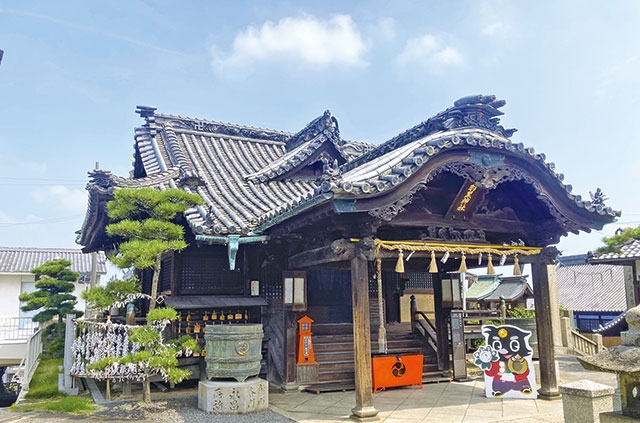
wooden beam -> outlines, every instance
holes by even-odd
[[[351,260],[355,255],[355,244],[349,240],[345,239],[340,239],[333,242],[328,246],[304,251],[295,255],[290,257],[288,261],[290,269],[302,269],[325,264]]]
[[[370,419],[377,416],[378,412],[373,405],[373,394],[371,352],[371,344],[369,312],[368,263],[366,257],[361,254],[356,254],[351,260],[351,275],[353,319],[354,350],[356,406],[352,410],[352,419],[360,421]]]

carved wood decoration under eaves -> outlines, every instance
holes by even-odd
[[[483,189],[492,190],[504,182],[522,181],[531,186],[541,206],[547,209],[549,213],[563,230],[565,235],[569,232],[577,233],[581,230],[589,229],[574,222],[561,213],[548,197],[544,195],[538,182],[530,176],[519,169],[504,165],[496,166],[487,169],[477,164],[465,162],[452,162],[439,167],[430,172],[426,179],[426,184],[422,182],[415,185],[407,194],[391,204],[370,210],[368,214],[385,222],[390,222],[399,214],[405,210],[405,206],[412,203],[415,193],[426,188],[433,179],[443,172],[449,172],[472,182]],[[484,231],[479,231],[449,227],[429,226],[424,234],[424,239],[434,239],[452,241],[477,241],[486,242]],[[534,236],[540,242],[554,243],[559,241],[559,236],[547,239],[542,239],[546,235]],[[477,206],[482,209],[482,203]]]
[[[375,218],[379,219],[386,222],[389,222],[401,212],[405,210],[403,206],[411,203],[413,199],[413,195],[418,191],[425,188],[427,186],[423,183],[419,183],[414,186],[410,191],[410,192],[395,202],[388,205],[382,207],[369,210],[368,214]]]

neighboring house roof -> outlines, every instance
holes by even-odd
[[[327,111],[296,134],[156,113],[156,108],[139,106],[137,112],[146,122],[135,130],[134,168],[130,178],[118,177],[107,171],[95,170],[90,173],[88,210],[77,240],[88,251],[106,247],[109,241],[103,230],[108,221],[103,205],[112,198],[114,189],[125,187],[179,188],[200,194],[206,205],[185,211],[186,222],[195,235],[226,238],[218,241],[228,243],[228,237],[252,237],[267,234],[269,229],[284,221],[314,208],[332,205],[335,213],[367,213],[386,221],[393,219],[411,199],[411,194],[421,189],[443,169],[489,190],[506,181],[523,181],[531,186],[546,218],[555,219],[557,224],[538,238],[528,241],[547,244],[567,232],[587,231],[613,221],[620,213],[604,205],[602,200],[586,201],[571,192],[573,187],[563,183],[564,177],[544,155],[509,139],[515,130],[502,128],[497,117],[503,113],[497,109],[505,103],[492,96],[471,96],[456,101],[453,106],[380,145],[349,142],[340,137],[337,120]],[[458,150],[470,150],[463,159],[455,155]],[[425,175],[416,181],[415,174]]]
[[[628,325],[626,321],[626,310],[619,315],[602,326],[598,329],[593,331],[594,333],[598,333],[604,336],[620,336],[620,332],[629,330]]]
[[[531,297],[533,296],[533,292],[527,281],[527,275],[521,275],[523,276],[501,277],[500,279],[500,283],[496,289],[488,296],[483,300],[488,301],[498,301],[502,298],[508,301],[516,300],[521,298],[525,295]]]
[[[91,273],[92,269],[92,254],[83,253],[80,249],[29,248],[13,247],[0,247],[0,273],[15,273],[26,274],[30,273],[31,269],[38,267],[48,261],[61,258],[71,261],[71,270],[83,274]],[[103,275],[107,273],[106,258],[104,252],[97,252],[97,273]]]
[[[603,253],[601,254],[595,253],[587,260],[591,263],[620,263],[640,259],[640,240],[633,240],[619,248],[620,252]]]
[[[575,311],[623,312],[627,306],[623,267],[609,264],[587,264],[587,255],[564,257],[560,256],[556,271],[556,275],[558,290],[558,300],[561,305]],[[575,263],[569,265],[564,263]]]
[[[527,281],[527,275],[521,276],[504,277],[500,275],[481,275],[468,290],[466,296],[467,300],[482,301],[491,301],[496,302],[503,298],[507,301],[517,300],[527,293],[531,297],[533,293]]]
[[[469,288],[466,292],[466,299],[468,300],[475,301],[482,300],[488,296],[498,287],[499,283],[499,279],[501,275],[497,274],[492,275],[478,275],[476,280]]]

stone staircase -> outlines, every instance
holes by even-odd
[[[313,324],[313,346],[316,360],[319,364],[318,375],[318,382],[305,388],[307,391],[316,393],[334,391],[343,391],[355,389],[353,330],[352,324],[344,323]],[[427,383],[451,380],[438,371],[436,352],[422,340],[411,333],[411,328],[409,323],[386,325],[388,355],[413,354],[423,354],[423,382]],[[377,326],[371,330],[371,348],[373,356],[378,353],[378,330]]]

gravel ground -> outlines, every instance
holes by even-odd
[[[239,414],[218,414],[208,413],[197,408],[197,399],[192,396],[184,396],[154,401],[150,404],[145,404],[141,402],[129,402],[116,405],[100,406],[98,411],[91,415],[75,416],[53,413],[27,412],[29,413],[15,412],[5,409],[0,409],[0,423],[29,423],[33,422],[52,423],[83,422],[121,422],[136,423],[143,422],[166,423],[253,423],[287,423],[295,422],[269,409],[253,413]]]
[[[283,423],[290,423],[295,421],[268,409],[253,413],[239,414],[218,414],[206,412],[198,408],[197,388],[190,388],[184,389],[176,388],[166,392],[152,391],[152,404],[146,404],[140,401],[140,391],[134,390],[133,394],[135,400],[123,401],[114,401],[97,406],[97,411],[90,415],[77,416],[62,414],[42,412],[17,412],[4,408],[0,408],[0,423],[55,423],[78,422],[116,422],[139,423],[145,422],[162,423]]]

